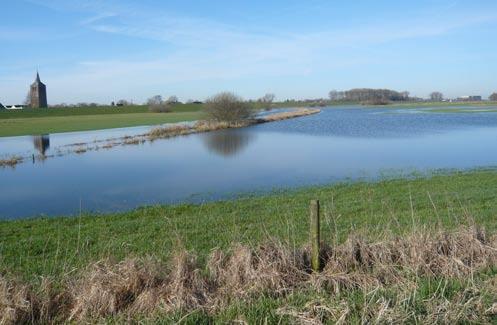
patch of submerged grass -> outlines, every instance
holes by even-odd
[[[0,159],[0,167],[15,167],[15,166],[23,161],[23,158],[19,156],[15,156],[8,158],[4,159]]]
[[[223,129],[247,127],[252,125],[277,121],[319,113],[319,109],[300,108],[292,111],[271,114],[261,118],[227,122],[228,121],[203,120],[196,122],[193,126],[183,125],[179,125],[167,126],[155,128],[145,135],[149,140],[153,140],[196,133],[209,132]]]

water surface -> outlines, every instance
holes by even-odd
[[[427,108],[420,109],[344,107],[325,109],[319,114],[296,119],[258,125],[253,127],[185,136],[133,146],[121,146],[106,150],[92,151],[80,155],[74,154],[21,164],[13,168],[0,169],[0,218],[8,219],[42,215],[76,215],[81,211],[105,212],[122,211],[143,205],[184,202],[196,202],[231,197],[237,194],[362,178],[373,179],[386,174],[430,171],[434,169],[467,169],[497,165],[497,113],[483,111],[475,113],[436,113]],[[53,154],[68,144],[145,133],[150,127],[132,128],[26,137],[0,138],[0,156]]]

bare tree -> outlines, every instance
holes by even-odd
[[[155,95],[147,100],[147,104],[150,112],[159,113],[166,113],[171,112],[171,109],[169,103],[163,100],[161,95]]]
[[[331,90],[328,95],[329,95],[329,99],[332,101],[335,101],[339,99],[339,92],[336,90]]]
[[[275,95],[271,93],[268,93],[266,94],[258,100],[260,102],[264,104],[264,108],[268,110],[270,109],[274,100],[276,96]]]
[[[175,104],[179,102],[178,97],[173,95],[174,96],[170,96],[167,100],[166,103],[171,104]]]
[[[163,101],[162,96],[160,95],[156,95],[151,97],[147,100],[147,105],[161,104]]]
[[[222,92],[208,99],[205,104],[204,108],[210,118],[215,120],[220,121],[232,122],[239,121],[250,118],[253,114],[253,110],[250,104],[244,101],[242,98],[231,92]]]
[[[268,93],[264,95],[261,99],[262,102],[271,104],[274,100],[276,96],[274,96],[276,95],[272,93]]]
[[[436,102],[438,101],[442,101],[443,99],[443,94],[441,92],[435,91],[430,94],[430,98],[431,100]]]
[[[117,101],[117,106],[129,106],[130,104],[130,102],[124,99],[121,99]]]
[[[497,101],[497,92],[494,92],[494,93],[490,95],[489,100],[493,101]]]

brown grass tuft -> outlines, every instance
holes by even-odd
[[[171,137],[176,136],[184,135],[192,133],[192,129],[189,126],[185,125],[174,125],[170,126],[158,127],[153,129],[148,133],[147,134],[148,140],[152,140]]]
[[[497,307],[485,301],[485,295],[497,295],[497,281],[494,277],[478,287],[466,280],[481,271],[497,267],[497,250],[495,237],[488,237],[484,230],[474,227],[452,232],[441,231],[433,233],[418,231],[407,236],[388,238],[378,242],[370,242],[358,236],[352,236],[342,244],[334,247],[324,246],[321,254],[324,270],[317,274],[310,272],[308,248],[295,249],[274,241],[254,247],[237,244],[226,252],[217,249],[208,257],[206,270],[199,265],[195,256],[180,249],[166,266],[151,259],[127,259],[117,264],[105,261],[92,264],[75,279],[68,281],[58,293],[47,279],[35,294],[30,287],[0,277],[0,324],[65,321],[94,322],[115,316],[133,319],[141,315],[147,318],[159,314],[202,310],[213,315],[237,300],[248,301],[261,296],[284,297],[302,291],[324,293],[333,296],[332,301],[312,301],[298,308],[290,307],[281,308],[276,312],[302,323],[319,323],[329,320],[339,323],[347,322],[349,313],[358,308],[344,298],[353,290],[364,293],[364,306],[360,306],[361,323],[396,323],[416,320],[422,323],[478,322],[482,317],[493,317],[497,312]],[[416,316],[414,302],[420,278],[467,281],[464,287],[448,298],[437,290],[431,298],[422,302],[425,313]],[[381,290],[395,292],[394,297],[380,294]]]
[[[76,149],[75,148],[74,153],[78,154],[82,154],[88,151],[89,150],[85,147],[80,147]]]
[[[396,270],[407,271],[422,276],[437,276],[460,277],[470,274],[473,270],[496,264],[497,257],[495,249],[489,245],[484,231],[477,228],[467,228],[453,233],[443,232],[432,234],[424,232],[418,232],[404,238],[399,237],[392,240],[374,243],[369,243],[362,239],[355,237],[349,238],[345,244],[337,247],[327,267],[339,271],[350,269],[355,269],[365,272],[386,271],[390,273]]]
[[[0,167],[15,167],[15,166],[23,161],[23,158],[18,156],[14,156],[6,159],[0,159]]]
[[[37,304],[34,300],[35,298],[31,290],[27,285],[23,285],[7,279],[0,275],[0,324],[7,324],[28,323],[32,318],[33,304]]]
[[[221,251],[217,250],[212,253],[208,263],[208,269],[218,287],[218,295],[226,297],[233,297],[244,298],[254,294],[270,291],[278,295],[289,291],[305,281],[307,277],[306,272],[306,259],[301,250],[291,250],[287,249],[280,244],[272,242],[268,244],[262,245],[254,249],[240,245],[236,245],[229,254],[225,254]]]
[[[257,120],[259,124],[260,123],[264,123],[271,122],[288,119],[305,116],[319,113],[321,111],[320,109],[304,108],[300,108],[298,109],[286,112],[277,113],[271,114]]]
[[[110,264],[107,262],[99,262],[90,266],[88,270],[79,281],[71,285],[68,290],[73,295],[71,296],[73,303],[70,311],[69,320],[76,320],[95,319],[99,317],[104,317],[117,314],[124,311],[135,302],[136,298],[147,288],[155,286],[160,280],[158,269],[155,264],[147,260],[143,261],[139,261],[135,259],[129,259],[115,265]]]

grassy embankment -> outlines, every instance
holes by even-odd
[[[493,234],[497,229],[497,173],[491,170],[407,180],[387,180],[376,183],[358,183],[316,187],[230,201],[191,205],[146,207],[125,213],[104,215],[88,215],[72,218],[51,218],[0,222],[0,273],[39,288],[43,277],[53,284],[55,292],[66,286],[73,286],[76,297],[53,301],[74,301],[68,307],[75,320],[96,317],[112,317],[106,320],[125,320],[128,314],[138,319],[187,322],[192,323],[237,320],[252,323],[304,320],[331,322],[389,321],[430,322],[472,321],[485,322],[497,321],[497,283],[496,248],[482,232],[464,232],[459,235],[422,236],[439,230],[450,231],[464,225],[479,224]],[[335,247],[330,251],[343,252],[331,258],[322,277],[311,277],[297,270],[293,248],[303,247],[308,239],[308,202],[317,198],[322,202],[322,239]],[[199,257],[197,264],[187,255],[177,255],[170,266],[153,268],[150,258],[162,265],[183,249]],[[255,247],[271,238],[283,243],[283,250],[273,243],[259,248],[236,248],[233,242]],[[208,257],[215,247],[225,252],[231,247],[232,258]],[[136,257],[141,260],[117,265],[110,262],[87,268],[94,261],[118,261]],[[219,282],[202,282],[207,273]],[[358,238],[369,239],[377,244],[368,245]],[[159,280],[162,273],[170,274],[169,280]],[[42,285],[45,291],[37,294],[45,297],[48,289]],[[353,239],[339,247],[351,234]],[[212,264],[209,274],[205,262]]]
[[[35,109],[31,109],[16,111],[0,110],[0,137],[5,136],[32,135],[64,132],[81,131],[148,125],[153,125],[165,123],[173,123],[183,121],[190,121],[200,119],[203,115],[201,111],[203,105],[187,104],[173,106],[171,113],[151,113],[146,106],[112,107],[94,107]]]
[[[110,106],[92,107],[57,108],[41,109],[6,110],[0,110],[0,137],[10,136],[35,135],[64,132],[83,131],[114,128],[163,124],[197,120],[204,117],[203,104],[177,104],[172,106],[172,113],[149,113],[147,105],[138,105],[123,107],[114,107]],[[287,103],[275,103],[272,107],[292,107],[298,102],[289,102]],[[254,110],[263,108],[260,103],[254,103]]]

